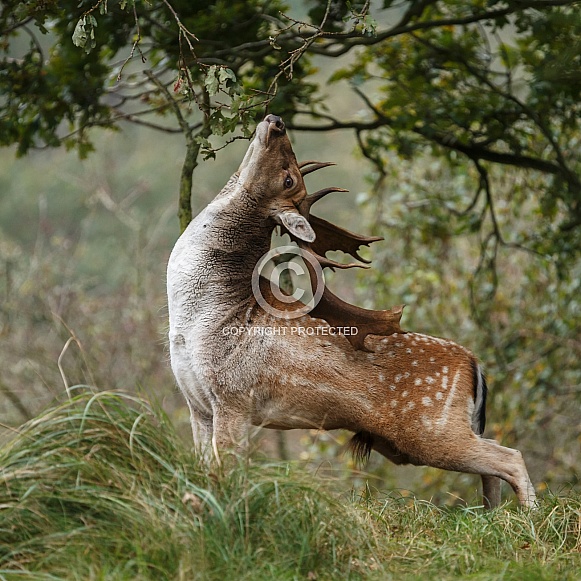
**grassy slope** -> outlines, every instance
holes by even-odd
[[[0,449],[0,579],[218,579],[222,581],[252,579],[419,579],[578,579],[581,571],[581,496],[544,496],[539,510],[532,514],[504,507],[488,514],[478,509],[441,509],[429,503],[394,497],[379,500],[366,495],[344,499],[330,491],[330,484],[287,466],[241,462],[224,473],[207,469],[184,447],[163,415],[135,396],[78,389],[74,399],[26,424],[13,439]]]

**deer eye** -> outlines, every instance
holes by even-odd
[[[288,176],[285,179],[284,184],[285,188],[289,189],[294,185],[294,181],[292,177]]]

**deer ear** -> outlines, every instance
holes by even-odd
[[[280,224],[281,224],[295,237],[303,241],[310,243],[314,241],[316,237],[315,233],[308,221],[301,215],[297,213],[289,211],[279,212],[275,217],[275,220]]]

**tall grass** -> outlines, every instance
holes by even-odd
[[[71,401],[50,410],[24,425],[0,450],[0,579],[202,579],[227,581],[253,579],[419,579],[428,575],[440,579],[578,579],[581,571],[581,497],[572,493],[562,497],[548,495],[535,513],[504,507],[487,514],[478,508],[442,509],[428,503],[392,495],[380,498],[366,489],[345,499],[332,492],[330,483],[286,464],[268,464],[242,458],[223,472],[198,460],[179,439],[165,416],[145,401],[132,395],[76,388]]]
[[[36,579],[42,571],[48,578],[85,579],[246,579],[267,578],[294,579],[321,568],[330,577],[349,576],[350,559],[368,549],[366,537],[354,512],[304,477],[291,474],[286,466],[244,464],[226,473],[213,472],[188,452],[162,414],[153,411],[146,402],[133,396],[107,392],[82,392],[67,404],[55,408],[25,425],[18,435],[0,453],[0,539],[0,567],[6,577],[9,571],[29,572]]]

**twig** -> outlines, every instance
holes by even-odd
[[[181,21],[178,15],[171,5],[167,0],[163,0],[164,3],[168,8],[171,12],[179,28],[184,34],[192,53],[194,53],[194,49],[189,40],[190,37],[197,42],[200,40],[184,26]]]
[[[90,14],[96,10],[100,5],[107,1],[108,0],[98,0],[96,4],[91,8],[86,11],[82,14],[81,18]]]
[[[33,16],[31,16],[20,22],[17,22],[5,29],[1,31],[0,32],[0,37],[5,37],[12,32],[23,26],[24,26],[29,23],[33,20]]]
[[[63,319],[59,314],[51,310],[51,313],[67,330],[70,336],[59,356],[58,361],[58,365],[66,390],[70,400],[70,394],[66,378],[60,364],[61,361],[72,340],[76,343],[79,349],[88,374],[92,385],[96,385],[95,379],[91,371],[86,353],[81,342],[78,338],[76,334],[68,324]]]
[[[141,34],[137,12],[135,2],[133,2],[133,11],[137,33],[137,37],[132,46],[129,56],[125,60],[122,65],[117,76],[117,82],[120,82],[122,72],[127,63],[133,58],[136,47],[141,55],[142,64],[146,62],[146,58],[139,46],[141,39]]]
[[[493,226],[493,233],[501,245],[506,245],[498,224],[494,207],[493,198],[491,192],[490,183],[487,170],[481,165],[477,159],[474,159],[473,162],[480,176],[480,189],[483,189],[486,195],[487,206],[490,212],[491,221]]]
[[[160,80],[155,76],[151,70],[145,70],[144,73],[165,97],[168,105],[172,108],[182,131],[186,136],[191,133],[191,128],[183,116],[179,106],[178,101],[174,98],[172,96]]]
[[[113,109],[117,116],[111,120],[116,121],[122,119],[124,119],[132,123],[143,126],[163,132],[172,134],[178,133],[182,133],[182,129],[168,127],[151,122],[140,119],[134,114],[125,113],[117,109]],[[150,111],[146,112],[150,114]]]
[[[63,358],[71,343],[71,342],[76,341],[75,337],[71,336],[66,342],[58,358],[57,363],[65,388],[69,401],[71,400],[71,394],[67,378],[61,363]]]

